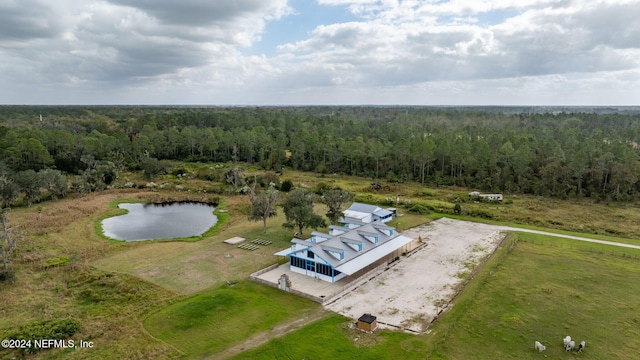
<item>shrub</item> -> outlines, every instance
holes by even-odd
[[[478,217],[488,219],[493,219],[494,217],[492,214],[482,209],[475,209],[471,210],[467,213],[471,216]]]
[[[409,212],[421,215],[426,215],[430,213],[430,211],[428,207],[423,204],[416,203],[416,204],[411,205],[407,208]]]
[[[68,318],[64,319],[57,319],[31,322],[16,329],[9,331],[3,336],[8,339],[21,340],[31,340],[31,341],[44,339],[63,340],[72,336],[80,329],[81,323],[75,319]],[[31,347],[23,350],[23,352],[33,353],[39,349],[35,347]]]
[[[271,184],[273,184],[276,189],[280,186],[280,180],[278,176],[274,173],[267,172],[261,176],[264,182],[266,188],[267,187]]]
[[[0,283],[13,283],[15,280],[15,274],[13,270],[12,269],[8,269],[4,270],[0,270]]]
[[[283,181],[280,187],[280,190],[284,192],[288,192],[293,188],[293,184],[291,180],[287,179]]]
[[[63,266],[67,265],[70,261],[68,257],[52,257],[54,258],[49,258],[45,260],[44,265],[45,269],[47,268]]]
[[[324,192],[332,189],[331,186],[323,182],[319,182],[315,187],[314,192],[315,193],[318,195],[323,195]]]
[[[182,176],[186,174],[187,174],[187,170],[184,170],[186,169],[179,167],[181,168],[176,168],[171,171],[171,174],[175,176]]]

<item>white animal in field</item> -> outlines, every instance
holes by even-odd
[[[534,348],[540,352],[546,350],[546,347],[539,342],[540,341],[535,341],[534,346]]]
[[[569,342],[565,347],[566,352],[567,351],[570,351],[574,349],[575,347],[575,340],[574,342],[573,340]]]
[[[586,345],[586,343],[587,342],[583,341],[579,344],[577,352],[578,350],[578,352],[582,352],[584,349]]]
[[[570,341],[571,341],[571,337],[570,336],[566,336],[563,340],[564,347],[566,348]]]

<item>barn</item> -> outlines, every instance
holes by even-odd
[[[393,227],[387,226],[384,222],[374,217],[372,212],[368,216],[360,216],[358,221],[348,215],[355,215],[345,210],[345,216],[351,220],[343,226],[329,226],[329,233],[312,232],[311,237],[305,240],[293,237],[291,247],[274,254],[289,258],[290,271],[302,274],[332,283],[338,281],[347,276],[358,275],[359,272],[366,271],[372,267],[391,260],[403,252],[408,252],[418,245],[418,241],[401,235]],[[388,215],[384,212],[378,213],[384,216]],[[377,211],[374,206],[370,210]]]

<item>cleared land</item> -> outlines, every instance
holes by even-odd
[[[454,295],[456,290],[481,259],[493,251],[503,237],[495,226],[443,218],[439,220],[404,231],[402,235],[414,238],[421,237],[428,245],[408,257],[402,257],[399,263],[326,307],[331,310],[355,319],[365,313],[371,313],[378,317],[379,322],[399,328],[407,329],[417,332],[422,332]]]
[[[388,270],[327,306],[331,310],[354,319],[365,313],[375,314],[384,327],[386,323],[392,328],[406,329],[421,333],[449,303],[463,284],[465,280],[481,259],[493,252],[507,231],[518,231],[539,234],[550,234],[541,231],[508,227],[443,218],[405,231],[403,235],[413,238],[421,237],[428,245],[408,257],[402,259]],[[559,234],[556,236],[578,241],[612,244],[640,250],[640,246],[621,243],[614,243],[575,236]]]
[[[239,355],[236,359],[313,358],[321,353],[323,358],[398,359],[510,359],[569,358],[579,354],[563,352],[562,338],[568,334],[578,341],[587,340],[587,348],[579,357],[589,359],[632,359],[640,350],[640,302],[637,295],[640,290],[640,251],[532,234],[517,234],[520,239],[512,248],[504,247],[480,270],[474,280],[459,295],[453,307],[442,315],[433,325],[429,334],[413,335],[395,331],[383,330],[372,335],[352,330],[353,320],[337,316],[314,323],[297,332],[273,340],[267,344]],[[545,352],[539,353],[532,347],[536,339],[548,346]]]

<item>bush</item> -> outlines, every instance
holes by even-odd
[[[273,173],[268,172],[264,174],[263,173],[262,178],[264,182],[264,186],[267,187],[271,184],[273,184],[276,189],[280,186],[280,180],[278,176],[274,173]]]
[[[44,339],[63,340],[72,336],[80,329],[81,323],[75,319],[67,318],[65,319],[57,319],[31,322],[16,329],[9,331],[3,336],[8,339],[21,340],[40,340]],[[36,347],[31,347],[23,350],[25,352],[34,352],[38,350]]]
[[[424,215],[430,214],[430,210],[427,206],[422,204],[416,203],[417,204],[413,204],[408,207],[408,211],[415,214]]]
[[[181,168],[176,168],[171,171],[171,174],[177,177],[178,176],[182,176],[186,174],[187,174],[187,170],[184,170],[186,169],[179,167]]]
[[[280,187],[280,191],[287,192],[288,192],[293,188],[293,184],[291,180],[287,179],[283,181]]]
[[[13,270],[12,269],[9,269],[5,270],[0,270],[0,283],[13,283],[15,280],[15,274]]]
[[[317,184],[314,189],[314,193],[321,196],[325,192],[328,190],[331,190],[332,188],[331,186],[323,182],[321,182]]]
[[[69,258],[67,257],[52,257],[54,258],[49,258],[45,260],[44,265],[45,269],[48,268],[63,266],[69,264]]]
[[[467,213],[471,216],[483,218],[488,219],[493,219],[494,217],[493,215],[482,209],[473,209],[475,210],[471,210]]]

